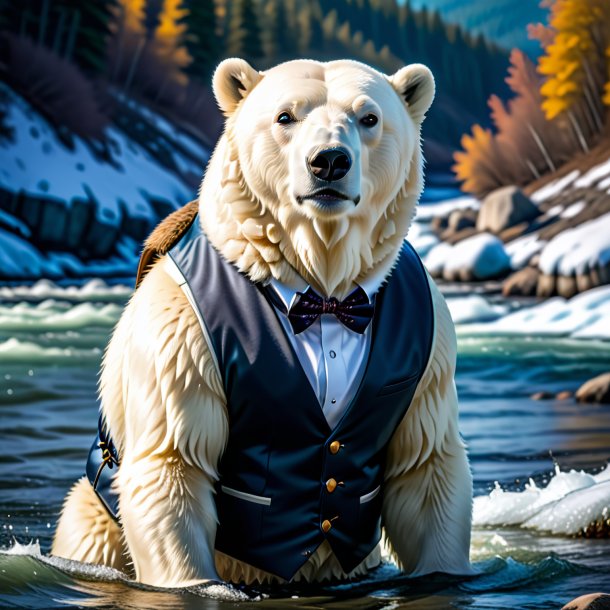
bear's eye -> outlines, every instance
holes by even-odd
[[[369,113],[362,118],[360,119],[360,123],[366,127],[371,127],[375,126],[378,122],[378,120],[379,120],[377,116],[371,113]]]
[[[279,114],[276,120],[276,122],[283,125],[287,125],[291,123],[295,120],[293,116],[288,112],[284,111]]]

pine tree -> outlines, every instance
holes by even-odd
[[[261,34],[261,30],[255,5],[253,0],[234,0],[230,6],[230,12],[229,31],[227,45],[228,54],[232,56],[242,57],[251,61],[255,60],[263,56],[263,52]]]
[[[158,17],[159,24],[155,31],[154,40],[156,53],[169,68],[173,79],[181,81],[182,72],[191,64],[191,58],[185,45],[184,37],[186,29],[183,19],[187,12],[181,5],[183,0],[162,0],[162,9]],[[148,0],[148,2],[156,2],[159,0]]]
[[[288,2],[285,0],[269,0],[267,4],[266,11],[268,22],[267,32],[269,55],[275,59],[280,58],[294,58],[298,53],[298,36],[289,18],[289,14],[295,15],[295,5],[293,1]]]
[[[192,61],[186,70],[188,74],[207,83],[215,65],[218,61],[222,54],[222,48],[218,30],[216,11],[214,0],[184,0],[183,5],[185,12],[180,21],[186,28],[184,36],[185,45]]]

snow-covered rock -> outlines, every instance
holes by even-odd
[[[422,205],[420,204],[417,209],[415,222],[428,222],[437,217],[448,217],[455,209],[467,209],[478,210],[480,206],[480,201],[472,196],[463,196],[438,203]]]
[[[5,123],[12,128],[12,137],[0,140],[0,227],[23,238],[45,251],[52,250],[68,251],[80,258],[105,258],[116,249],[119,235],[127,235],[140,240],[152,229],[161,216],[194,198],[194,187],[186,182],[184,176],[201,175],[208,157],[208,152],[187,135],[179,132],[158,115],[137,105],[130,109],[134,116],[149,127],[147,140],[141,144],[116,127],[106,128],[104,143],[86,141],[73,135],[70,146],[60,138],[54,128],[23,99],[9,88],[0,84],[7,98]],[[165,165],[153,154],[156,143],[162,144],[170,163]],[[39,272],[51,278],[45,271],[58,266],[49,259],[38,259]],[[5,258],[0,268],[0,274],[8,273],[11,265]],[[25,272],[25,264],[17,262],[22,277],[30,277]],[[6,250],[9,242],[0,241],[0,249]],[[30,252],[30,262],[37,257]]]
[[[488,233],[482,233],[463,240],[452,246],[443,242],[429,252],[424,261],[430,273],[436,276],[442,275],[443,278],[449,281],[463,281],[484,280],[502,276],[510,270],[510,258],[506,253],[502,242],[496,237]]]
[[[524,235],[512,241],[505,245],[505,250],[510,259],[510,265],[513,270],[521,269],[527,265],[533,257],[543,249],[547,242],[539,239],[538,232]]]
[[[595,339],[610,340],[610,286],[603,286],[575,296],[568,300],[561,297],[553,297],[539,304],[522,308],[490,322],[484,323],[478,322],[458,324],[456,329],[460,337],[496,336],[569,337],[576,339]]]
[[[495,320],[501,317],[507,313],[508,309],[507,305],[496,305],[492,304],[481,295],[472,295],[465,297],[456,297],[446,300],[453,320],[455,324],[465,324],[471,322],[482,322]]]
[[[573,184],[580,174],[579,170],[573,170],[573,171],[560,178],[545,185],[530,195],[530,199],[534,202],[538,204],[560,194],[564,189]]]

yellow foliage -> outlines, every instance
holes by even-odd
[[[170,79],[186,84],[186,78],[182,71],[192,60],[183,43],[183,36],[187,25],[178,22],[187,13],[187,9],[181,8],[182,0],[164,0],[160,18],[160,22],[155,32],[151,43],[152,51],[170,68]],[[144,17],[146,0],[118,0],[123,10],[125,28],[144,36]]]
[[[551,7],[550,25],[555,34],[553,42],[547,46],[545,55],[540,58],[538,72],[548,77],[540,90],[544,99],[542,107],[548,120],[567,110],[583,98],[586,87],[591,86],[591,68],[599,63],[599,41],[600,35],[605,38],[604,44],[610,43],[610,0],[555,0]]]

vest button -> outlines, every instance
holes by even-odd
[[[324,520],[321,525],[321,528],[324,533],[327,533],[332,527],[332,525],[330,521],[328,520]]]
[[[339,452],[341,445],[339,441],[335,440],[336,441],[331,442],[329,446],[329,451],[330,449],[331,454],[336,454]]]
[[[337,486],[337,481],[333,478],[331,478],[327,480],[326,484],[326,488],[329,493],[331,493],[335,490]]]

